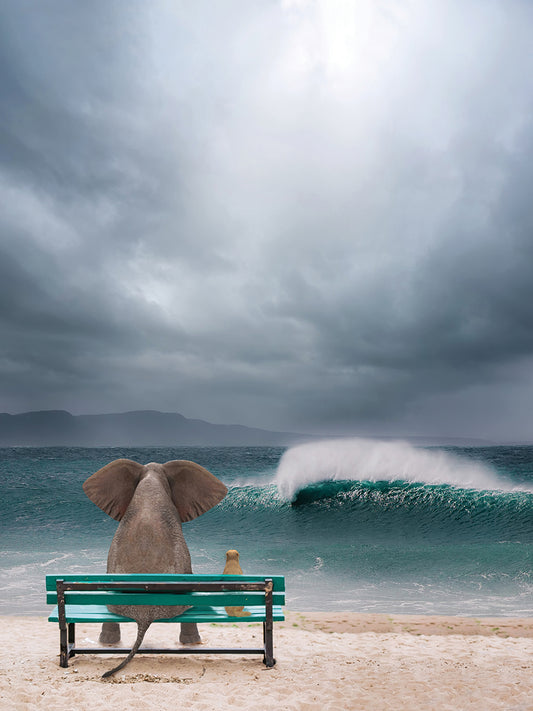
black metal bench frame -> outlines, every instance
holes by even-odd
[[[157,582],[133,583],[123,582],[95,583],[77,582],[68,582],[58,578],[56,583],[60,638],[60,666],[66,668],[71,657],[83,654],[126,654],[130,653],[130,648],[107,647],[89,648],[77,647],[75,643],[75,622],[67,622],[65,593],[69,591],[115,591],[142,590],[147,593],[214,592],[264,592],[265,619],[262,623],[263,629],[263,646],[259,648],[224,648],[202,647],[160,648],[140,648],[136,654],[262,654],[265,667],[272,668],[277,663],[273,655],[273,583],[271,578],[265,578],[264,583],[250,582],[200,582],[175,582],[167,583]],[[194,610],[189,610],[185,619],[173,618],[174,622],[202,622],[202,619],[194,619]],[[217,623],[230,623],[243,618],[228,617],[217,619]],[[128,617],[116,622],[132,622]],[[107,621],[95,619],[94,622]]]

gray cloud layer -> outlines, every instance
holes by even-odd
[[[63,408],[79,413],[147,408],[178,411],[188,416],[274,428],[328,431],[466,435],[530,440],[533,422],[533,210],[532,203],[533,5],[524,1],[429,0],[334,2],[318,0],[199,2],[13,2],[0,4],[0,398],[0,411]]]

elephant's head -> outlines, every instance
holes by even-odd
[[[169,494],[182,522],[187,522],[204,513],[221,501],[227,493],[227,487],[206,469],[196,463],[185,460],[175,460],[160,464],[152,463],[145,465],[126,459],[118,459],[106,465],[86,480],[83,485],[83,489],[89,499],[114,519],[121,521],[133,497],[137,486],[141,480],[150,475],[157,476]]]

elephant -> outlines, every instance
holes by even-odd
[[[190,554],[182,532],[182,523],[187,522],[206,512],[221,501],[227,493],[227,487],[211,473],[198,464],[187,460],[175,460],[164,463],[151,463],[143,465],[128,459],[117,459],[100,469],[84,482],[83,489],[88,498],[106,513],[120,522],[109,549],[106,572],[118,574],[192,573]],[[108,605],[109,611],[134,619],[138,627],[136,640],[127,658],[115,668],[102,676],[109,677],[124,667],[133,658],[140,646],[147,630],[154,620],[173,617],[181,614],[188,608],[184,606],[131,606]],[[106,646],[120,641],[120,627],[118,623],[103,623],[99,641]],[[197,644],[202,643],[195,623],[181,623],[180,643]]]

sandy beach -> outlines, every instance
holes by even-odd
[[[460,710],[465,709],[523,711],[533,709],[533,619],[402,616],[287,612],[285,623],[275,623],[276,667],[267,670],[257,656],[138,656],[114,678],[102,681],[100,676],[116,662],[117,656],[77,656],[66,670],[58,665],[59,638],[58,625],[36,617],[3,617],[0,629],[0,707],[25,711],[34,709],[79,710],[174,709],[184,704],[196,709],[323,709],[342,711],[349,709],[405,709]],[[262,636],[260,626],[203,625],[201,632],[205,645],[256,645]],[[178,629],[176,625],[154,624],[147,634],[144,646],[176,645]],[[98,625],[77,625],[77,638],[87,646],[97,642]],[[130,643],[136,627],[127,624],[123,628],[123,643]]]

